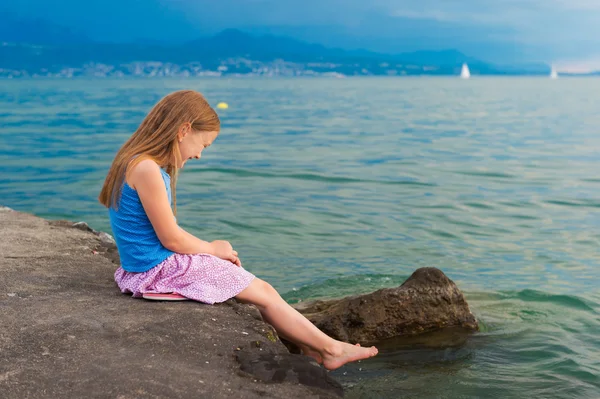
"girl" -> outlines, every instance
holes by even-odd
[[[122,263],[115,273],[115,281],[123,293],[130,292],[136,297],[151,298],[153,294],[169,293],[176,297],[187,298],[209,304],[219,303],[233,297],[239,301],[257,306],[265,320],[272,325],[281,336],[297,344],[304,352],[332,371],[349,362],[375,356],[378,352],[375,347],[365,348],[335,340],[325,334],[283,300],[272,286],[243,269],[238,254],[227,241],[220,240],[209,242],[197,238],[177,225],[175,188],[178,172],[190,159],[199,159],[202,153],[216,138],[220,129],[220,119],[201,94],[193,91],[178,91],[168,95],[158,102],[142,122],[138,129],[119,150],[106,178],[98,200],[109,209],[110,221]]]

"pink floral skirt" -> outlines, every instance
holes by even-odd
[[[190,299],[210,304],[223,302],[237,295],[249,286],[255,276],[241,267],[230,262],[208,254],[195,254],[191,255],[173,254],[161,263],[146,272],[128,272],[119,267],[114,274],[115,280],[122,293],[132,293],[134,297],[141,297],[146,293],[177,293]]]

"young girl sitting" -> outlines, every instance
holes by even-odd
[[[175,190],[178,172],[191,159],[199,159],[204,149],[210,146],[220,131],[219,117],[200,93],[193,91],[178,91],[168,95],[158,102],[142,122],[138,129],[119,150],[110,168],[98,200],[109,209],[109,216],[122,264],[115,273],[115,280],[121,291],[133,293],[133,297],[150,297],[165,293],[209,304],[222,302],[233,297],[239,301],[257,306],[265,320],[273,326],[281,336],[298,345],[306,355],[313,357],[326,368],[332,370],[340,367],[346,363],[374,356],[379,352],[375,347],[365,348],[335,340],[325,334],[283,300],[273,287],[244,269],[238,255],[229,242],[221,240],[209,242],[201,240],[179,227],[176,221],[176,199]]]

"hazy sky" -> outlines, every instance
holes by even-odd
[[[476,57],[498,61],[514,59],[579,64],[600,60],[600,0],[308,0],[296,1],[274,0],[58,0],[17,0],[0,6],[0,10],[10,11],[22,18],[42,18],[58,24],[77,29],[98,40],[123,41],[145,38],[170,41],[189,40],[227,28],[239,28],[250,32],[284,34],[308,41],[346,48],[364,48],[387,52],[399,52],[420,49],[442,49],[455,48]]]

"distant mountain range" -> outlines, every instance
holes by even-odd
[[[507,66],[495,65],[469,57],[456,50],[432,51],[422,51],[400,54],[384,54],[363,50],[347,50],[328,48],[318,44],[307,43],[290,38],[270,35],[255,36],[233,29],[224,30],[215,36],[197,39],[183,44],[169,44],[150,42],[139,42],[126,44],[93,42],[81,34],[41,21],[26,23],[12,23],[0,26],[0,76],[9,77],[38,76],[57,76],[70,77],[82,75],[103,76],[182,76],[205,75],[323,75],[451,75],[458,74],[463,63],[468,63],[472,74],[549,74],[550,67],[542,64]]]

